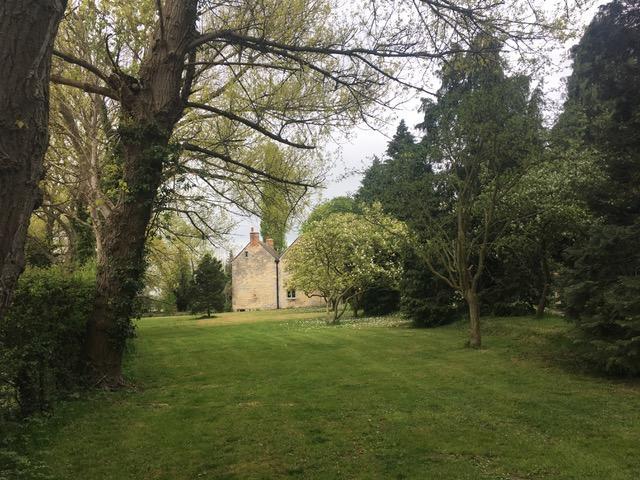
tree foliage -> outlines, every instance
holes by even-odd
[[[500,212],[507,213],[504,201],[507,194],[515,188],[527,167],[539,157],[542,151],[541,124],[537,96],[531,94],[529,78],[524,76],[508,76],[504,70],[505,63],[500,54],[500,46],[481,34],[477,39],[478,48],[490,48],[491,52],[479,57],[462,53],[445,66],[441,73],[442,84],[437,103],[424,101],[425,120],[422,126],[426,132],[427,153],[438,167],[436,188],[447,192],[446,200],[438,202],[439,214],[427,217],[427,241],[422,244],[423,257],[433,273],[461,294],[468,306],[470,322],[470,347],[480,347],[480,306],[481,284],[488,259],[496,240],[502,235]]]
[[[361,310],[367,316],[376,316],[388,314],[398,309],[398,292],[394,285],[388,285],[379,280],[366,287],[368,288],[364,291],[352,296],[348,301],[356,318]],[[331,199],[316,206],[302,225],[301,230],[303,233],[308,231],[312,226],[316,222],[322,221],[335,214],[350,213],[356,215],[362,215],[363,211],[363,205],[357,200],[351,197],[345,196],[339,196]]]
[[[148,266],[145,278],[145,290],[143,294],[153,306],[164,312],[183,312],[188,311],[191,298],[191,284],[195,260],[201,256],[202,243],[192,244],[181,242],[175,238],[167,238],[158,236],[150,240],[148,248]]]
[[[429,203],[428,198],[432,197],[433,193],[426,178],[433,170],[422,144],[417,143],[405,123],[401,121],[394,136],[388,144],[385,157],[381,159],[375,158],[371,166],[366,170],[359,189],[356,195],[357,200],[369,204],[376,202],[380,202],[385,210],[399,219],[417,228],[420,221],[419,211]]]
[[[86,320],[91,311],[95,290],[95,272],[89,265],[72,272],[60,265],[47,268],[28,268],[21,278],[15,293],[15,301],[5,317],[0,320],[0,416],[13,406],[17,406],[24,415],[49,409],[56,398],[66,391],[75,389],[81,384],[85,372],[84,351],[86,331]]]
[[[529,314],[535,310],[538,316],[542,316],[552,295],[557,292],[556,272],[560,269],[565,251],[583,237],[592,219],[580,192],[592,175],[593,163],[589,157],[578,158],[562,153],[557,147],[553,146],[546,150],[543,161],[530,166],[518,183],[505,197],[503,210],[497,212],[498,222],[503,225],[503,234],[497,240],[487,262],[487,274],[483,282],[483,311],[498,315]]]
[[[269,179],[265,179],[258,184],[259,198],[260,230],[265,240],[270,237],[273,241],[276,251],[283,252],[286,247],[286,236],[296,215],[303,210],[306,205],[307,188],[290,186]],[[313,163],[301,160],[298,155],[294,155],[293,152],[279,148],[274,142],[268,142],[255,149],[255,155],[264,155],[263,164],[264,171],[277,178],[294,180],[305,176],[304,170],[311,171]]]
[[[313,223],[324,220],[334,214],[348,213],[359,214],[363,211],[358,204],[353,198],[346,196],[338,196],[340,197],[335,197],[316,206],[311,212],[305,221],[301,224],[301,230],[303,233],[307,231],[312,227]]]
[[[402,223],[383,214],[379,206],[374,206],[360,215],[349,213],[337,213],[310,224],[308,229],[287,252],[288,267],[291,271],[291,286],[302,291],[309,296],[321,296],[327,303],[328,322],[337,323],[351,298],[361,294],[376,283],[393,284],[398,281],[401,273],[401,252],[406,236],[406,228]]]
[[[207,317],[211,316],[211,312],[224,312],[225,300],[224,290],[226,285],[226,276],[221,262],[209,254],[205,254],[194,271],[193,276],[191,298],[190,306],[193,312],[205,312]]]
[[[381,160],[376,158],[366,171],[356,197],[358,201],[368,204],[379,202],[386,213],[405,222],[413,233],[414,241],[406,247],[404,254],[404,272],[402,280],[399,284],[403,314],[412,320],[416,326],[435,326],[447,323],[454,319],[457,311],[455,293],[452,288],[432,273],[423,259],[416,253],[420,244],[427,241],[428,219],[439,213],[433,208],[437,202],[436,198],[444,193],[436,188],[433,167],[423,141],[417,142],[403,121],[401,121],[394,136],[388,145],[385,157]]]
[[[592,159],[595,172],[580,193],[596,220],[585,239],[569,251],[568,266],[564,279],[564,299],[568,313],[582,334],[578,342],[586,358],[599,368],[613,374],[640,374],[640,257],[637,246],[640,235],[640,100],[637,86],[640,81],[640,9],[635,1],[616,0],[601,8],[573,52],[574,68],[568,83],[568,96],[563,113],[556,128],[558,135],[564,137],[564,148]]]

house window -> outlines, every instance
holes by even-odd
[[[246,259],[249,255],[249,252],[247,251],[244,252]]]
[[[287,291],[287,298],[293,300],[296,298],[296,290],[294,289],[290,289],[288,290]]]

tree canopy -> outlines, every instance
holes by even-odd
[[[593,171],[580,193],[595,221],[582,242],[577,243],[569,252],[567,268],[564,278],[564,299],[569,316],[574,319],[582,335],[579,341],[585,358],[601,370],[616,374],[638,374],[640,369],[640,255],[637,248],[640,230],[640,94],[637,87],[640,77],[640,9],[635,1],[616,0],[602,7],[573,51],[574,69],[568,83],[568,97],[555,133],[560,139],[558,143],[572,155],[590,159]]]
[[[225,304],[225,298],[224,291],[226,284],[226,276],[221,262],[209,254],[205,254],[194,271],[193,276],[190,306],[191,310],[195,312],[205,312],[208,318],[212,311],[219,312],[223,311]]]
[[[402,269],[400,260],[403,246],[406,242],[406,228],[402,223],[383,214],[379,206],[374,206],[360,215],[352,213],[336,213],[310,224],[308,229],[287,252],[287,265],[291,272],[291,286],[304,292],[308,295],[322,296],[327,303],[328,322],[337,323],[350,299],[362,293],[378,281],[386,283],[396,283],[399,279]]]
[[[330,216],[335,214],[348,213],[357,214],[362,212],[361,208],[353,198],[346,196],[340,196],[331,199],[316,206],[311,212],[307,218],[303,223],[301,227],[301,232],[306,232],[312,227],[313,223],[327,219]]]
[[[492,39],[480,34],[476,39],[480,48],[491,48],[492,52],[479,58],[468,54],[460,54],[443,68],[441,74],[442,84],[437,102],[426,100],[423,105],[425,120],[421,126],[426,132],[424,142],[427,154],[435,166],[432,187],[438,194],[432,197],[434,203],[424,209],[425,217],[426,240],[420,244],[422,255],[433,274],[460,293],[468,305],[470,321],[470,346],[480,347],[480,291],[488,257],[496,241],[502,233],[499,212],[509,212],[504,207],[505,196],[518,185],[526,168],[542,156],[542,128],[537,96],[530,91],[530,78],[519,75],[507,75],[499,44]]]

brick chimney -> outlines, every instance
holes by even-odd
[[[259,237],[259,232],[254,232],[254,228],[252,227],[251,226],[250,239],[250,243],[252,246],[256,246],[259,245],[260,242]]]
[[[268,238],[268,236],[265,240],[265,243],[273,249],[275,249],[274,244],[274,240],[272,238]]]

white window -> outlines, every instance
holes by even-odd
[[[294,289],[290,289],[288,290],[287,291],[287,298],[292,300],[296,298],[296,290]]]

